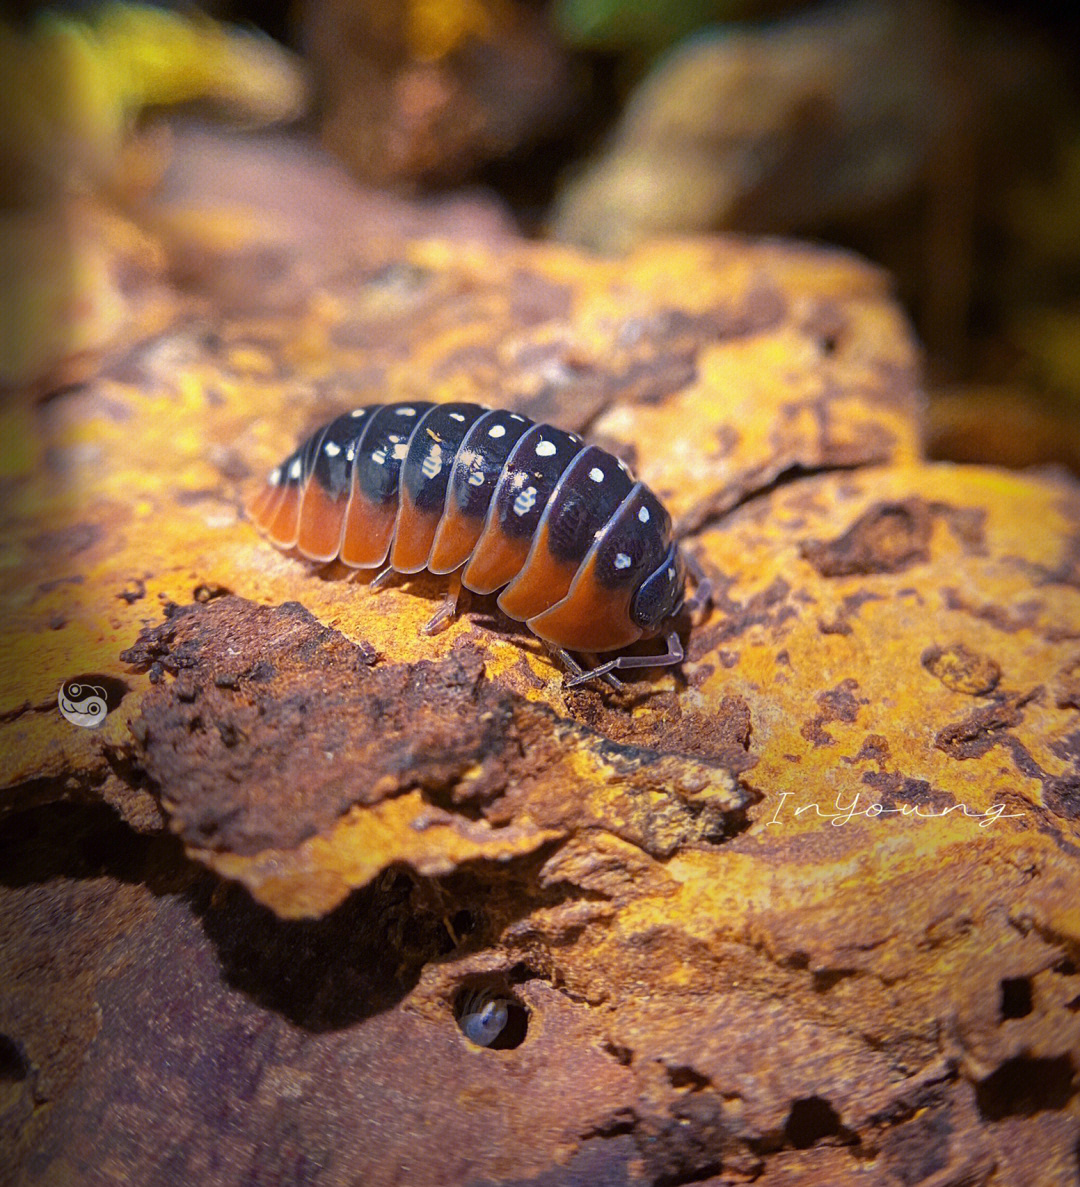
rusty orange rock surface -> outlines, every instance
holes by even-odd
[[[0,1130],[24,1183],[130,1181],[444,1183],[1070,1184],[1076,1181],[1080,1031],[1080,488],[1066,476],[924,462],[917,353],[881,272],[824,248],[725,239],[653,244],[619,263],[490,234],[419,239],[383,222],[378,235],[317,241],[210,204],[201,218],[162,206],[156,224],[169,259],[191,262],[169,327],[104,358],[88,383],[5,408],[6,539],[0,704],[2,922]],[[706,619],[689,630],[687,662],[628,687],[567,689],[545,650],[478,598],[437,638],[419,634],[444,586],[426,575],[375,591],[272,550],[241,516],[242,492],[307,429],[353,402],[418,398],[483,400],[580,430],[628,460],[667,502],[717,594]],[[510,1000],[519,1026],[512,1046],[480,1049],[457,1026],[463,992],[484,987]],[[72,679],[105,687],[111,710],[98,730],[62,720],[56,693]]]

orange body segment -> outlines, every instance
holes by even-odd
[[[402,491],[400,498],[400,506],[394,530],[393,544],[389,560],[395,570],[402,573],[414,573],[422,571],[426,566],[442,513],[426,514],[419,511],[412,500]]]
[[[388,552],[396,515],[396,505],[376,506],[354,490],[347,510],[340,553],[341,561],[349,567],[360,568],[377,567],[383,563]]]
[[[629,608],[633,590],[606,590],[596,579],[596,556],[590,556],[576,577],[566,597],[547,611],[528,620],[527,626],[541,638],[555,645],[569,650],[602,651],[621,649],[639,640],[644,632],[629,619]]]
[[[510,538],[496,524],[489,524],[481,535],[474,549],[472,558],[462,574],[462,582],[468,589],[481,594],[491,593],[510,582],[522,570],[529,553],[531,541],[527,536],[517,539]]]
[[[272,512],[282,493],[280,487],[272,485],[269,481],[261,484],[251,497],[245,502],[245,513],[254,523],[264,530],[271,517]]]
[[[281,499],[272,509],[264,525],[268,535],[274,544],[282,548],[292,548],[295,544],[298,531],[302,492],[301,488],[293,484],[286,484],[281,489]]]
[[[428,569],[435,574],[446,574],[456,570],[468,561],[483,530],[483,520],[466,516],[450,504],[446,509],[438,526],[428,561]]]
[[[549,549],[547,525],[542,522],[534,538],[525,565],[498,598],[499,607],[511,617],[523,621],[535,616],[552,606],[566,595],[580,566],[580,561],[558,562]]]
[[[334,500],[325,492],[317,481],[309,481],[302,498],[296,547],[308,558],[317,561],[330,561],[336,558],[341,545],[345,515],[348,501],[345,496]]]

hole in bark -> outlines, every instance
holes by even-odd
[[[1075,976],[1079,970],[1075,962],[1068,957],[1064,957],[1052,966],[1052,971],[1064,976]]]
[[[630,1048],[620,1045],[610,1040],[605,1040],[602,1045],[602,1049],[614,1058],[621,1066],[628,1066],[632,1063],[633,1054]]]
[[[1080,995],[1078,995],[1066,1003],[1066,1009],[1073,1013],[1080,1012]]]
[[[699,1073],[693,1068],[686,1066],[666,1067],[667,1076],[673,1088],[680,1089],[686,1089],[692,1091],[701,1091],[709,1087],[710,1082],[707,1077]]]
[[[464,986],[455,999],[454,1015],[463,1034],[478,1045],[494,1050],[514,1049],[523,1043],[528,1029],[528,1011],[518,1000],[492,985],[475,985]],[[481,1021],[488,1006],[495,1010],[495,1020],[491,1025],[495,1035],[487,1041]],[[498,1017],[500,1012],[504,1012],[505,1020],[499,1027]]]
[[[839,1116],[827,1100],[816,1096],[797,1100],[793,1104],[784,1128],[786,1141],[798,1149],[806,1149],[825,1138],[841,1136],[844,1132]]]
[[[1001,992],[1001,1019],[1020,1018],[1028,1016],[1033,1010],[1032,988],[1030,979],[1026,977],[1003,979],[1000,984]]]
[[[476,922],[473,915],[469,910],[463,909],[456,911],[450,921],[453,934],[460,942],[461,938],[470,934],[475,930]]]
[[[200,584],[193,589],[193,597],[194,601],[204,604],[217,598],[230,595],[232,591],[225,587],[214,584]]]
[[[856,971],[852,969],[837,968],[818,970],[813,973],[813,989],[819,993],[826,993],[842,980],[856,975]]]
[[[1055,1058],[1036,1058],[1020,1056],[1005,1062],[993,1073],[976,1086],[976,1101],[981,1114],[986,1120],[997,1121],[1009,1116],[1031,1116],[1045,1109],[1064,1109],[1073,1093],[1072,1083],[1074,1070],[1070,1056],[1065,1055]]]
[[[18,1082],[26,1079],[29,1072],[29,1065],[18,1043],[5,1034],[0,1034],[0,1082]]]

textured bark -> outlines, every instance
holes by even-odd
[[[1080,493],[1069,479],[921,462],[915,352],[882,275],[851,257],[795,245],[719,240],[654,245],[619,263],[482,233],[418,241],[391,220],[364,238],[208,206],[194,225],[177,205],[156,211],[164,253],[184,277],[168,329],[102,357],[87,384],[4,409],[4,438],[33,426],[5,467],[7,563],[0,700],[4,816],[0,817],[0,1138],[18,1183],[633,1184],[1073,1184],[1078,1169],[1080,1017]],[[570,689],[536,640],[479,598],[439,637],[420,635],[444,584],[424,575],[378,592],[270,549],[239,513],[241,491],[306,429],[356,401],[420,397],[477,399],[577,428],[627,458],[670,504],[717,593],[713,609],[687,633],[688,661],[629,687]],[[516,1030],[502,1050],[469,1045],[454,1019],[462,991],[482,986],[512,999]],[[62,682],[100,685],[111,707],[101,729],[77,729],[56,712]]]

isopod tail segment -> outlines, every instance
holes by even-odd
[[[575,435],[517,414],[472,403],[413,403],[367,405],[343,414],[317,430],[273,471],[247,507],[252,519],[274,544],[322,564],[337,559],[353,569],[382,569],[371,585],[377,589],[394,573],[430,572],[451,575],[452,596],[425,629],[430,634],[451,620],[460,589],[497,594],[501,610],[527,625],[570,669],[572,687],[599,677],[619,687],[614,672],[677,665],[685,656],[671,621],[686,609],[696,610],[707,601],[707,582],[673,538],[671,518],[655,494],[631,476],[621,461]],[[613,653],[658,635],[667,636],[662,656],[616,656],[583,668],[571,653]],[[692,599],[685,599],[688,568],[698,587]]]

